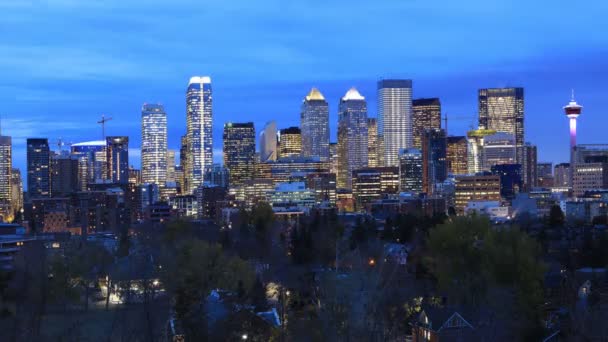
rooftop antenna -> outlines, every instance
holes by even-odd
[[[105,123],[108,121],[112,120],[112,117],[108,117],[107,119],[103,113],[102,116],[101,120],[97,121],[98,124],[101,124],[102,128],[102,139],[105,140]]]
[[[573,101],[575,101],[574,90],[575,89],[571,88],[571,101],[575,102]]]

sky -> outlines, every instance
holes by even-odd
[[[299,124],[299,111],[302,100],[312,86],[318,87],[329,102],[331,139],[336,140],[338,99],[353,85],[368,99],[369,117],[376,117],[376,81],[381,78],[412,78],[414,97],[440,97],[443,112],[454,119],[449,121],[448,134],[461,135],[477,123],[477,89],[518,85],[525,88],[525,139],[538,146],[538,161],[565,162],[568,158],[568,122],[561,109],[569,100],[574,87],[577,101],[584,106],[578,127],[579,143],[608,143],[605,133],[608,119],[604,110],[608,104],[608,1],[490,1],[385,0],[381,1],[275,0],[127,0],[0,0],[0,111],[3,135],[13,136],[13,165],[25,171],[25,138],[47,137],[55,150],[59,139],[67,143],[101,139],[102,131],[97,122],[103,113],[113,119],[106,124],[106,135],[129,135],[131,164],[139,168],[141,133],[141,107],[143,103],[163,103],[168,114],[169,148],[179,149],[179,138],[186,132],[185,93],[190,76],[211,76],[213,89],[214,160],[221,161],[221,139],[223,123],[253,121],[258,133],[266,122],[274,119],[280,129]]]

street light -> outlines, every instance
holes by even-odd
[[[241,336],[242,340],[247,340],[248,339],[248,335],[246,334],[244,334]]]

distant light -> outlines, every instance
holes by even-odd
[[[242,336],[242,340],[247,340],[248,339],[248,335],[247,334],[243,334]]]
[[[370,258],[368,263],[370,266],[374,266],[376,262],[375,263],[375,259],[371,258]]]

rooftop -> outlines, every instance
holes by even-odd
[[[189,85],[194,84],[210,84],[211,82],[211,80],[209,76],[192,76],[189,81]]]
[[[321,92],[317,89],[318,88],[313,87],[308,94],[305,99],[307,100],[305,101],[318,100],[324,101],[325,99]]]
[[[78,146],[105,146],[106,144],[106,142],[102,140],[95,140],[97,141],[93,141],[83,142],[70,145],[73,147]]]
[[[342,99],[343,101],[356,100],[365,100],[365,99],[358,91],[355,87],[351,87],[353,88],[350,88]]]

